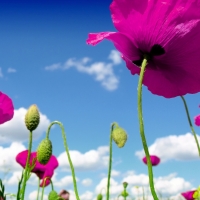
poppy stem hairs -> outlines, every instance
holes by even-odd
[[[190,127],[195,139],[195,141],[197,145],[199,155],[200,157],[200,148],[197,137],[192,124],[189,113],[187,105],[184,97],[182,96],[180,96],[183,101],[187,116]]]
[[[140,130],[140,133],[142,141],[143,147],[147,160],[148,169],[149,181],[151,192],[153,196],[154,200],[158,200],[157,194],[156,194],[154,186],[153,178],[153,174],[152,165],[150,159],[150,157],[146,140],[144,130],[143,118],[142,109],[142,85],[145,69],[147,65],[147,60],[146,56],[143,60],[140,73],[138,85],[138,114]]]
[[[111,173],[112,163],[112,134],[114,127],[116,123],[115,122],[111,124],[110,137],[109,153],[109,162],[108,173],[107,188],[106,196],[106,200],[109,200],[109,194],[110,180]]]
[[[58,121],[55,121],[51,123],[48,128],[46,134],[46,139],[50,138],[49,137],[50,130],[51,128],[54,124],[58,124],[60,127],[62,132],[62,136],[64,144],[64,145],[68,159],[68,163],[69,162],[72,174],[73,181],[75,194],[76,196],[76,200],[80,200],[78,193],[76,181],[75,175],[75,171],[71,160],[68,148],[67,142],[66,135],[63,124],[62,123]]]

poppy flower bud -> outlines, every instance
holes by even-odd
[[[57,191],[52,190],[49,194],[48,196],[48,200],[57,200],[59,196],[58,195],[56,192]]]
[[[37,149],[37,159],[39,162],[40,163],[44,165],[46,165],[48,162],[52,154],[52,144],[50,140],[46,138],[42,140]]]
[[[103,198],[102,194],[98,194],[97,199],[98,200],[102,200]]]
[[[125,131],[125,130],[118,126],[113,130],[112,134],[112,138],[115,142],[119,148],[123,147],[125,144],[127,140],[127,135]]]
[[[34,103],[34,105],[31,105],[28,110],[25,116],[25,123],[28,130],[31,131],[35,130],[39,124],[40,120],[40,115],[37,107]]]
[[[128,192],[124,190],[121,194],[121,196],[125,197],[129,196]]]
[[[123,186],[125,190],[126,189],[128,185],[128,183],[127,182],[123,182]]]

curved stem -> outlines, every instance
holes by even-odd
[[[26,162],[25,170],[24,174],[24,178],[22,188],[22,193],[21,200],[24,200],[25,192],[26,184],[28,173],[28,167],[30,160],[30,156],[32,145],[32,131],[30,131],[29,142],[28,154]]]
[[[198,149],[199,157],[200,155],[200,148],[197,137],[192,124],[189,113],[187,105],[184,97],[182,96],[180,96],[183,101],[187,116],[190,127],[192,132],[195,139],[196,144]]]
[[[151,192],[154,199],[154,200],[158,200],[157,194],[156,194],[154,186],[153,177],[152,165],[150,159],[150,157],[146,140],[144,130],[143,120],[142,107],[142,85],[145,69],[145,68],[147,64],[147,60],[148,59],[144,58],[141,69],[139,78],[138,87],[138,114],[140,129],[140,133],[142,141],[144,151],[147,159],[148,171],[150,187]]]
[[[52,125],[57,124],[59,125],[62,131],[62,135],[64,143],[64,145],[67,155],[71,170],[73,179],[74,189],[76,197],[77,200],[80,200],[78,193],[76,181],[75,177],[75,173],[74,169],[70,156],[67,143],[65,129],[64,131],[64,126],[59,121],[56,121],[52,122],[49,126],[47,130],[46,137],[46,138],[50,138],[49,137],[50,130]]]
[[[110,141],[109,148],[110,146],[109,152],[110,156],[109,154],[109,160],[108,175],[107,186],[107,190],[106,199],[109,200],[109,194],[110,180],[111,175],[112,161],[112,132],[115,125],[116,125],[118,124],[114,122],[114,123],[111,124],[110,137]]]

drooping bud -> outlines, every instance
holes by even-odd
[[[102,200],[103,198],[102,194],[98,194],[97,199],[98,200]]]
[[[28,110],[25,116],[25,123],[28,130],[31,131],[35,130],[39,124],[40,120],[40,115],[37,107],[34,103],[34,105],[31,105]]]
[[[49,193],[48,198],[48,200],[57,200],[59,197],[57,193],[55,193],[57,192],[53,190]]]
[[[37,159],[39,162],[40,163],[44,165],[46,165],[48,162],[52,154],[52,144],[50,140],[46,138],[42,140],[37,149]]]
[[[125,144],[127,140],[127,134],[124,129],[123,129],[117,125],[117,126],[112,132],[112,138],[115,142],[119,148],[123,147]]]
[[[126,189],[128,185],[128,183],[127,182],[123,182],[123,186],[125,190]]]

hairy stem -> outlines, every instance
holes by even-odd
[[[139,79],[138,86],[138,114],[140,129],[140,133],[142,141],[144,151],[147,159],[148,171],[150,187],[151,192],[154,199],[154,200],[158,200],[157,194],[156,194],[154,186],[153,177],[152,165],[150,159],[150,157],[146,140],[144,130],[143,118],[142,109],[142,84],[144,76],[145,69],[147,64],[147,60],[145,57],[142,63]]]
[[[106,199],[109,200],[109,194],[110,180],[111,175],[112,161],[112,133],[113,129],[116,124],[115,122],[111,124],[110,137],[109,152],[110,156],[109,154],[109,160],[108,175],[107,186],[107,190]]]
[[[26,184],[28,173],[28,169],[29,165],[28,167],[30,161],[30,157],[32,145],[32,131],[30,131],[29,140],[28,157],[27,155],[26,165],[25,167],[24,178],[22,188],[21,192],[22,190],[21,196],[22,194],[21,199],[22,200],[24,200],[25,192]]]

